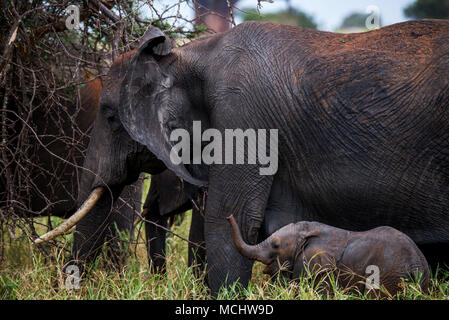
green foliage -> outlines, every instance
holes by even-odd
[[[260,21],[271,22],[290,25],[296,26],[300,26],[313,29],[317,29],[317,25],[315,22],[313,17],[301,11],[295,9],[291,9],[278,12],[274,13],[260,14],[257,10],[253,9],[249,9],[247,10],[242,10],[245,12],[242,17],[244,21]]]
[[[369,15],[361,13],[355,12],[346,17],[343,21],[341,26],[340,29],[351,28],[355,27],[360,28],[365,28],[365,22],[367,18],[367,16]]]
[[[415,2],[404,9],[404,13],[407,17],[420,19],[421,18],[445,19],[449,19],[449,0],[416,0]]]

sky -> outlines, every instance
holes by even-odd
[[[314,16],[315,20],[318,24],[319,29],[328,31],[332,31],[338,28],[341,24],[344,18],[353,12],[358,12],[365,13],[368,6],[373,5],[378,7],[380,11],[380,15],[383,25],[387,25],[407,20],[403,13],[403,9],[415,1],[412,0],[291,0],[292,6]],[[261,13],[281,10],[286,8],[286,2],[282,0],[273,0],[273,3],[262,2],[262,8]],[[252,7],[257,0],[242,0],[237,3],[240,8]]]
[[[413,0],[291,0],[291,5],[313,16],[320,30],[333,31],[338,28],[345,17],[354,12],[366,13],[368,18],[369,14],[365,12],[368,6],[373,5],[379,7],[382,24],[383,26],[407,20],[403,13],[403,9],[415,1]],[[286,0],[273,0],[273,3],[261,2],[262,6],[261,13],[275,12],[287,8]],[[256,8],[257,4],[257,0],[239,0],[236,6],[241,9]],[[158,8],[175,4],[177,0],[156,0],[153,4]],[[180,11],[183,16],[193,18],[193,11],[186,5],[182,5]],[[172,11],[176,12],[177,6]],[[236,19],[237,23],[241,21]]]

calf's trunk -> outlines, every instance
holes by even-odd
[[[261,262],[265,264],[270,264],[273,260],[270,256],[268,241],[266,240],[259,244],[255,245],[248,245],[243,239],[237,223],[232,214],[227,219],[230,224],[231,228],[233,242],[236,248],[239,252],[241,254],[245,257],[252,260],[256,260]]]

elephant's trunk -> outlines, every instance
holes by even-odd
[[[77,224],[93,207],[97,203],[104,191],[104,187],[98,187],[93,190],[88,198],[78,210],[75,214],[73,214],[70,218],[60,225],[54,229],[34,240],[34,243],[37,244],[44,242],[49,241],[62,234],[66,232]]]
[[[266,241],[256,245],[248,245],[243,239],[237,223],[232,214],[227,219],[229,222],[231,227],[233,243],[240,254],[249,259],[259,261],[265,264],[270,264],[273,260],[270,256]]]

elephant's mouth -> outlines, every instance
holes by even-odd
[[[279,268],[279,263],[278,259],[274,259],[272,262],[265,266],[264,271],[263,269],[263,274],[267,274],[271,276],[274,276],[277,272],[278,274]]]
[[[273,276],[280,272],[282,272],[291,273],[291,269],[292,265],[289,261],[284,261],[281,263],[282,262],[278,259],[280,258],[274,258],[271,263],[267,264],[263,271],[263,274],[267,274],[271,276]]]

